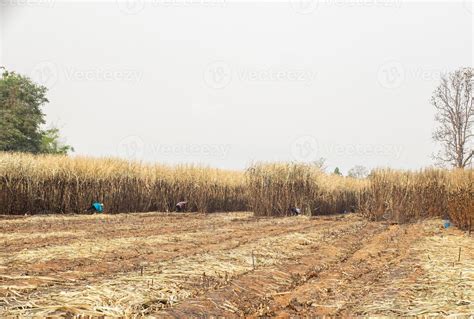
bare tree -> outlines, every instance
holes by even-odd
[[[326,159],[322,157],[318,159],[313,161],[312,164],[314,166],[320,170],[324,172],[327,168],[326,163]]]
[[[369,174],[369,172],[367,168],[361,165],[356,165],[348,171],[348,175],[349,177],[358,178],[366,178]]]
[[[438,164],[442,166],[449,165],[459,168],[464,168],[472,162],[474,152],[473,149],[473,142],[474,136],[472,131],[474,119],[473,96],[473,68],[462,68],[441,78],[441,83],[434,93],[431,100],[436,110],[435,120],[439,124],[433,134],[433,139],[441,144],[442,148],[434,157]]]

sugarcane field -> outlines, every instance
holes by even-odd
[[[107,160],[12,154],[0,156],[2,180],[2,207],[8,214],[1,217],[0,294],[1,315],[7,317],[48,317],[53,316],[82,317],[240,317],[347,316],[470,316],[474,311],[474,250],[471,224],[474,210],[473,171],[427,170],[413,173],[382,170],[363,180],[326,174],[308,164],[255,164],[242,174],[203,168],[151,166]],[[102,211],[81,211],[94,193],[106,203],[116,203]],[[171,200],[181,191],[192,196],[197,202],[184,202],[183,210]],[[103,169],[104,180],[96,184],[86,176],[88,172]],[[299,202],[298,211],[284,209]],[[449,212],[449,220],[443,214],[442,207]]]
[[[206,318],[425,318],[474,319],[474,66],[474,1],[350,0],[76,0],[0,0],[0,319],[47,318],[85,319]]]

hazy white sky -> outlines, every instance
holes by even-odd
[[[243,168],[251,161],[297,160],[310,161],[324,156],[330,169],[339,166],[344,173],[358,163],[370,167],[418,168],[433,164],[430,155],[435,149],[430,137],[434,126],[433,111],[429,101],[442,73],[463,66],[473,66],[473,15],[470,2],[402,2],[398,0],[337,0],[239,3],[220,0],[162,0],[118,2],[69,2],[49,0],[2,0],[1,12],[0,63],[12,70],[29,75],[49,88],[50,103],[44,107],[48,122],[59,127],[67,141],[80,155],[115,156],[170,163],[196,162],[224,168]]]

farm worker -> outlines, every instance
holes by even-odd
[[[176,204],[176,211],[178,212],[182,212],[186,210],[187,208],[187,201],[181,201]]]
[[[355,208],[354,206],[350,206],[349,210],[344,210],[344,214],[351,213],[355,213]]]
[[[295,216],[300,215],[301,213],[301,212],[300,208],[295,207],[291,207],[293,208],[290,208],[290,215]]]
[[[449,228],[451,225],[449,215],[448,213],[444,213],[443,216],[443,225],[445,229]]]
[[[103,204],[96,201],[92,201],[91,206],[85,211],[90,212],[104,213],[103,212],[104,206]]]

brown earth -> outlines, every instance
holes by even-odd
[[[321,217],[257,218],[250,213],[187,214],[141,213],[136,214],[103,215],[39,216],[0,219],[0,317],[63,316],[135,317],[140,316],[169,317],[250,317],[269,316],[282,318],[304,316],[408,316],[419,315],[442,316],[450,315],[467,316],[474,314],[474,238],[454,228],[442,229],[440,220],[429,220],[413,224],[397,225],[369,221],[355,214]]]

